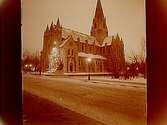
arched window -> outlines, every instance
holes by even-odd
[[[70,49],[68,49],[68,55],[70,55]]]
[[[108,53],[110,53],[111,52],[109,47],[108,49]]]
[[[94,28],[96,28],[96,23],[94,23]]]
[[[73,48],[72,50],[72,56],[74,53]]]
[[[89,45],[89,53],[91,53],[91,45]]]
[[[79,67],[81,64],[81,59],[79,59]]]
[[[82,43],[82,53],[84,50],[84,45]]]
[[[84,44],[84,52],[88,51],[86,50],[87,48],[86,49],[86,44]]]
[[[74,64],[70,63],[70,72],[73,72],[73,65]]]
[[[100,72],[102,72],[102,62],[100,62]]]

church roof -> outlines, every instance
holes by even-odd
[[[70,38],[70,36],[68,36],[59,47],[63,47],[68,41]]]
[[[103,42],[102,46],[108,45],[106,46],[111,45],[112,39],[112,37],[110,36],[108,37],[106,37]]]
[[[122,38],[120,38],[118,34],[115,36],[110,36],[105,38],[103,42],[102,47],[106,45],[108,46],[110,45],[117,44],[121,44],[119,43],[123,44],[123,42]],[[118,41],[119,41],[119,42],[118,43]]]
[[[86,43],[87,40],[88,44],[94,45],[93,44],[95,43],[96,46],[100,46],[100,45],[96,39],[95,37],[87,35],[87,34],[82,33],[69,29],[63,27],[62,30],[62,37],[66,39],[67,38],[70,36],[72,36],[72,37],[75,41],[79,41],[78,40],[82,43]]]
[[[87,40],[88,44],[92,45],[95,44],[95,45],[100,47],[107,46],[111,45],[113,41],[113,39],[118,39],[118,34],[116,37],[112,36],[109,36],[105,38],[102,44],[103,45],[100,45],[94,36],[90,36],[86,34],[82,33],[69,29],[63,27],[62,30],[62,36],[64,39],[61,45],[59,46],[62,47],[63,47],[67,41],[71,38],[75,40],[76,41],[78,41],[82,43],[86,43]]]

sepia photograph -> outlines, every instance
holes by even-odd
[[[21,67],[22,71],[23,101],[23,124],[26,125],[147,125],[147,83],[146,42],[146,17],[145,0],[58,0],[23,0],[21,5],[22,17],[21,21],[22,25],[21,29],[22,31],[22,63]]]

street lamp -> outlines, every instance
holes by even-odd
[[[136,69],[136,75],[138,75],[139,68],[137,66]]]
[[[90,80],[90,64],[92,60],[93,59],[89,58],[87,59],[88,63],[88,80]]]
[[[27,68],[28,66],[26,63],[25,67]]]
[[[131,68],[127,67],[127,71],[131,70],[129,69]]]
[[[42,56],[43,52],[41,50],[40,55],[40,63],[39,70],[40,76],[42,73],[42,67],[43,69],[42,64]]]
[[[86,59],[89,61],[87,62],[91,62],[92,59],[90,58]]]

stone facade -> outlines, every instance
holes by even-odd
[[[51,27],[47,26],[47,27],[44,33],[42,56],[42,67],[43,71],[52,70],[62,70],[64,73],[79,72],[120,72],[124,71],[125,59],[124,50],[124,46],[122,38],[119,37],[119,35],[109,37],[108,35],[108,31],[106,22],[106,18],[104,16],[100,0],[98,0],[95,14],[90,35],[88,35],[75,31],[66,28],[61,25],[59,20],[58,18],[56,26],[52,21]],[[91,58],[91,62],[86,61],[89,58]],[[61,63],[61,68],[60,66]]]

